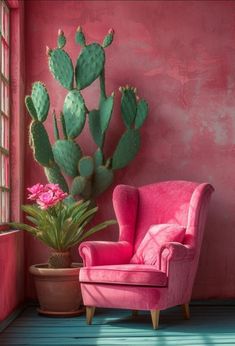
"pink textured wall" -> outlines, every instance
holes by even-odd
[[[137,86],[140,96],[148,99],[150,110],[149,118],[141,131],[142,141],[141,151],[131,165],[117,174],[115,184],[122,183],[140,185],[168,179],[184,179],[211,182],[216,189],[211,205],[204,241],[199,269],[194,290],[194,298],[223,297],[235,297],[234,247],[235,239],[235,184],[234,180],[235,162],[235,17],[235,2],[231,1],[109,1],[54,1],[26,1],[25,6],[26,30],[25,34],[27,90],[29,93],[32,81],[41,80],[46,83],[50,93],[52,106],[58,111],[62,108],[65,93],[48,71],[45,46],[55,47],[58,27],[63,29],[68,39],[67,49],[75,60],[79,50],[74,41],[74,34],[77,26],[82,25],[89,41],[101,41],[110,27],[115,28],[116,34],[113,45],[107,49],[107,88],[110,93],[121,85],[128,84]],[[31,151],[26,143],[26,186],[45,180],[42,171],[33,161]],[[28,264],[46,260],[48,251],[34,239],[28,238],[27,243]],[[119,108],[117,103],[115,113],[107,140],[108,147],[107,152],[111,153],[116,144],[123,127],[119,117]],[[113,216],[111,201],[112,187],[100,200],[100,219]],[[97,103],[98,84],[96,82],[84,92],[90,108]],[[91,153],[96,149],[86,130],[80,138],[80,142],[86,149],[86,155]],[[102,239],[116,239],[116,230],[103,232]],[[51,117],[47,128],[52,133]]]

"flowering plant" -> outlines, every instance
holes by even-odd
[[[21,223],[11,223],[10,226],[30,232],[34,236],[53,249],[61,252],[66,251],[73,246],[79,243],[94,233],[112,224],[117,222],[113,220],[106,221],[95,226],[88,230],[85,228],[99,208],[90,206],[90,201],[85,201],[73,202],[72,204],[66,203],[67,194],[61,190],[58,184],[45,184],[47,185],[37,184],[27,189],[29,192],[28,199],[36,203],[32,205],[23,205],[21,209],[28,214],[26,217],[33,225]]]

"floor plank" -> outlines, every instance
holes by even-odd
[[[159,327],[158,331],[152,329],[150,314],[147,312],[142,312],[133,319],[131,311],[121,310],[97,309],[93,322],[91,326],[86,325],[85,319],[85,315],[71,318],[53,318],[38,315],[34,307],[27,308],[0,336],[0,345],[3,346],[13,345],[22,346],[62,345],[66,346],[75,345],[85,346],[120,345],[137,346],[141,345],[156,346],[169,346],[176,345],[184,346],[215,345],[235,345],[235,305],[219,305],[203,306],[191,305],[191,319],[187,321],[183,319],[181,308],[177,307],[161,312]]]

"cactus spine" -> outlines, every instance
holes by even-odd
[[[136,89],[128,86],[119,88],[121,95],[121,115],[126,128],[118,143],[112,156],[106,159],[103,150],[105,138],[112,117],[115,94],[107,95],[105,84],[105,49],[113,42],[114,32],[111,28],[101,44],[97,43],[86,44],[86,39],[81,27],[77,28],[75,39],[76,43],[81,47],[75,68],[69,55],[64,49],[67,41],[63,31],[59,29],[57,40],[57,49],[47,49],[49,68],[52,74],[62,87],[68,90],[59,120],[54,110],[52,113],[55,142],[52,146],[43,123],[47,118],[50,107],[50,99],[45,85],[40,81],[33,84],[31,95],[26,96],[25,103],[32,120],[30,127],[30,141],[33,151],[35,160],[44,168],[45,174],[49,182],[58,183],[63,190],[70,193],[69,199],[80,198],[90,199],[95,198],[101,194],[112,184],[114,176],[114,170],[122,168],[128,165],[130,161],[134,159],[140,147],[140,129],[146,119],[148,111],[148,103],[144,100],[139,100],[136,94]],[[84,155],[78,143],[77,139],[84,127],[88,115],[90,133],[97,146],[96,152],[91,156]],[[83,97],[80,91],[90,85],[99,78],[100,84],[100,95],[99,104],[96,109],[88,110]],[[73,178],[69,189],[63,174]]]

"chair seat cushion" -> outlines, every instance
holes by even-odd
[[[156,269],[156,266],[148,265],[126,264],[124,265],[111,265],[97,266],[87,267],[81,268],[80,273],[80,282],[89,282],[126,285],[130,285],[151,286],[163,287],[167,286],[167,277],[165,273],[161,271]]]
[[[181,243],[184,239],[186,228],[182,226],[175,224],[160,224],[156,225],[152,225],[149,229],[146,234],[136,251],[133,257],[131,258],[130,263],[151,265],[155,265],[160,269],[160,251],[162,246],[168,242],[177,242]]]

